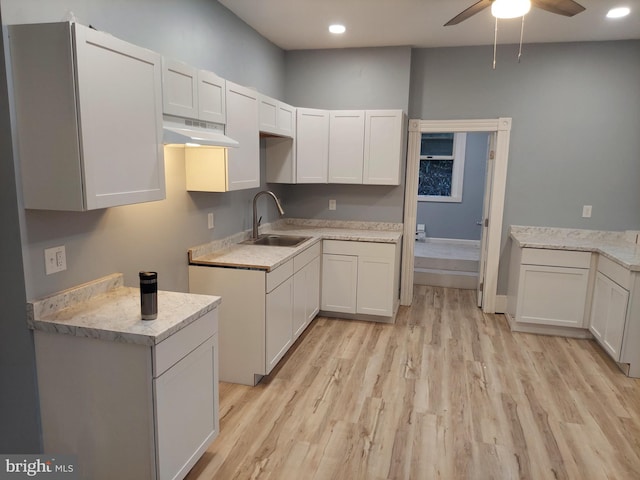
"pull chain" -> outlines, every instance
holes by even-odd
[[[498,19],[499,18],[495,17],[495,25],[494,38],[493,59],[493,68],[495,71],[496,67],[496,54],[497,44],[498,24]]]
[[[518,63],[520,63],[520,61],[522,53],[523,38],[524,26],[524,21],[525,19],[524,14],[522,17],[521,30],[520,40],[518,58]]]

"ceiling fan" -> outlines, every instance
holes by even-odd
[[[530,0],[531,5],[552,13],[571,17],[585,10],[585,7],[572,0]],[[480,0],[447,22],[444,26],[449,26],[458,24],[492,5],[497,0]],[[494,13],[494,16],[499,16]],[[516,16],[523,16],[521,14]]]

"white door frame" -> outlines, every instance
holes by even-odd
[[[495,159],[489,208],[489,223],[487,231],[487,254],[482,308],[485,313],[495,313],[497,289],[497,284],[503,217],[510,134],[512,119],[507,117],[495,119],[460,120],[427,120],[413,119],[409,121],[408,147],[405,190],[403,251],[402,260],[401,305],[411,305],[413,293],[414,265],[414,249],[417,209],[418,178],[421,134],[427,132],[496,132]]]

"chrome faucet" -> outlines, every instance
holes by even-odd
[[[264,190],[259,192],[254,196],[253,203],[253,214],[252,237],[253,241],[258,239],[258,230],[259,222],[257,218],[257,201],[258,197],[264,194],[270,195],[274,200],[279,212],[280,216],[284,216],[284,211],[277,196],[271,191]]]

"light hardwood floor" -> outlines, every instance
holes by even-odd
[[[411,308],[401,307],[395,325],[317,318],[277,368],[255,388],[221,383],[221,434],[188,475],[187,479],[346,479],[480,479],[640,479],[640,380],[626,378],[594,342],[510,332],[503,315],[486,315],[474,306],[475,291],[416,286]]]

